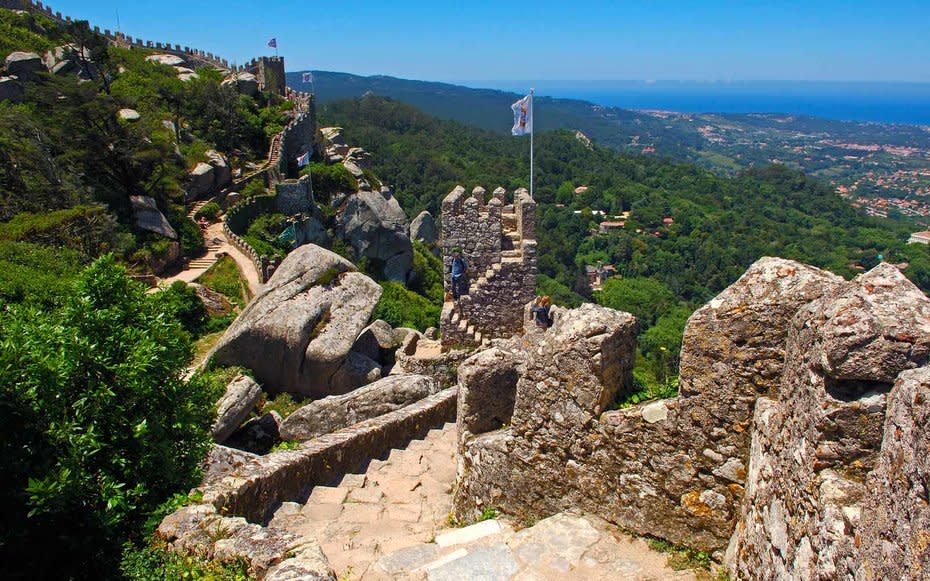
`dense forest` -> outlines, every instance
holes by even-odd
[[[572,305],[587,299],[637,314],[643,328],[640,346],[644,360],[639,369],[650,374],[644,381],[673,387],[683,327],[689,314],[739,277],[751,263],[763,256],[781,256],[825,268],[848,278],[884,260],[900,264],[906,275],[925,291],[930,290],[930,254],[925,246],[905,244],[912,225],[907,222],[866,217],[821,182],[783,166],[773,165],[726,177],[689,165],[650,157],[625,155],[589,142],[568,130],[539,133],[536,137],[536,189],[540,279],[538,292],[552,295],[557,303]],[[436,215],[441,200],[455,185],[516,188],[529,185],[528,141],[435,118],[397,101],[370,96],[359,99],[330,103],[320,108],[321,123],[344,126],[348,140],[372,152],[375,172],[391,181],[408,216],[427,208]],[[602,289],[593,293],[583,269],[600,265],[614,265],[618,276],[607,280]],[[623,227],[600,228],[604,222],[623,222]]]

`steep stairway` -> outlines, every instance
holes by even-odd
[[[422,580],[434,581],[536,579],[559,581],[570,579],[667,580],[695,580],[691,571],[677,572],[665,566],[665,556],[649,548],[645,541],[619,534],[617,528],[596,517],[562,513],[519,531],[503,520],[492,519],[459,528],[451,521],[452,489],[455,477],[456,427],[452,422],[431,431],[421,440],[413,440],[403,449],[395,449],[384,459],[371,460],[363,472],[343,476],[337,484],[314,487],[306,504],[283,503],[268,525],[317,539],[340,580],[353,581]]]

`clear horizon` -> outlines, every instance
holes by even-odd
[[[884,2],[878,10],[873,2],[828,0],[815,3],[792,0],[768,3],[747,3],[736,0],[655,3],[642,1],[621,3],[593,0],[580,9],[554,0],[544,0],[514,8],[483,0],[459,4],[413,1],[396,5],[372,0],[359,0],[348,9],[339,5],[310,6],[290,0],[264,4],[246,0],[206,0],[193,5],[175,0],[152,3],[127,3],[98,0],[49,0],[53,10],[137,37],[197,47],[239,63],[274,51],[265,45],[273,36],[291,71],[314,69],[425,80],[540,78],[567,80],[608,79],[661,79],[710,82],[718,79],[853,82],[930,82],[930,8],[925,1],[903,0]]]

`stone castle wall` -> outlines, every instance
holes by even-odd
[[[736,283],[690,317],[683,345],[679,396],[610,412],[605,405],[622,387],[635,353],[635,331],[628,320],[590,305],[560,314],[553,328],[481,353],[464,362],[459,369],[460,456],[454,510],[459,519],[474,519],[488,506],[530,521],[571,507],[595,513],[627,529],[724,555],[737,579],[833,579],[922,578],[930,568],[926,529],[914,525],[930,520],[923,479],[928,478],[925,433],[917,418],[927,416],[928,384],[926,366],[930,347],[930,301],[895,269],[885,264],[851,282],[814,268],[781,259],[761,259]]]
[[[453,250],[460,250],[468,266],[468,294],[454,302],[445,302],[441,316],[442,341],[444,345],[480,345],[484,339],[503,338],[522,332],[524,305],[535,297],[536,281],[535,202],[524,189],[515,192],[512,205],[508,203],[506,192],[499,187],[486,202],[486,190],[477,186],[469,196],[459,185],[442,202],[442,227],[440,245],[443,253],[445,290],[451,294],[451,264]]]
[[[126,48],[141,48],[154,50],[169,54],[173,54],[185,59],[192,68],[211,67],[231,72],[249,72],[256,75],[263,90],[269,90],[280,95],[286,94],[286,84],[283,57],[259,57],[241,65],[234,64],[218,55],[199,49],[174,43],[148,40],[132,37],[121,32],[102,29],[98,26],[91,26],[93,31],[104,36],[114,45]],[[22,10],[42,14],[63,26],[78,20],[54,10],[42,2],[34,0],[0,0],[0,8],[15,10]]]

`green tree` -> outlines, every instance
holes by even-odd
[[[0,566],[4,578],[59,579],[103,579],[115,577],[121,547],[154,509],[172,494],[195,484],[199,463],[210,446],[209,430],[216,396],[196,379],[186,384],[180,376],[192,353],[188,335],[166,309],[164,301],[150,295],[108,256],[96,261],[80,275],[59,311],[46,311],[18,304],[0,314],[0,406],[4,420],[0,425],[3,477],[0,494],[4,508],[0,517]]]
[[[667,311],[675,302],[673,293],[663,283],[649,278],[636,277],[632,278],[613,278],[606,281],[598,297],[598,302],[603,305],[615,309],[628,312],[636,316],[642,328],[646,328],[652,326],[661,314]]]

